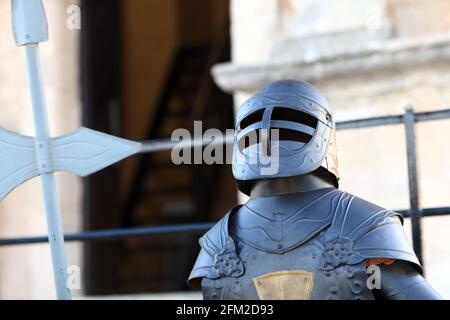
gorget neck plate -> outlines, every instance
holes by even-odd
[[[337,189],[331,188],[317,190],[263,198],[251,199],[233,215],[231,216],[230,233],[246,244],[260,250],[273,253],[285,253],[301,245],[326,228],[331,224],[341,193]]]

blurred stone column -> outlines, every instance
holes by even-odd
[[[41,45],[41,53],[51,135],[57,136],[69,133],[80,126],[80,114],[78,62],[78,44],[79,30],[69,30],[66,23],[69,16],[67,10],[70,5],[78,3],[74,0],[44,0],[50,27],[50,41]],[[27,135],[34,135],[33,122],[26,73],[23,49],[16,47],[12,36],[10,0],[0,0],[0,104],[1,108],[0,127]],[[48,245],[0,247],[0,299],[35,299],[55,297],[50,253]],[[37,178],[21,186],[0,203],[0,238],[43,235],[47,233],[45,216],[41,188]],[[79,178],[66,174],[56,174],[60,195],[65,232],[73,232],[81,229],[81,184]],[[70,244],[67,248],[69,264],[81,266],[81,246]]]

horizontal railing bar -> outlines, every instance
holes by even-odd
[[[337,129],[339,130],[356,129],[387,125],[395,125],[402,124],[404,120],[403,115],[395,115],[391,116],[386,116],[370,118],[353,120],[345,121],[337,123]],[[415,122],[422,122],[429,121],[450,119],[450,109],[445,109],[436,111],[415,113]]]
[[[336,123],[337,130],[360,129],[365,128],[369,128],[378,126],[391,125],[397,125],[403,123],[403,115],[396,115],[392,116],[388,116],[360,119],[344,121]]]
[[[171,151],[176,146],[182,148],[197,147],[209,145],[216,145],[231,144],[235,141],[233,135],[228,135],[223,141],[217,140],[213,141],[206,139],[195,139],[183,142],[173,141],[169,139],[162,139],[151,141],[143,141],[143,147],[140,153],[142,154],[166,151]],[[403,115],[394,115],[392,116],[387,116],[368,118],[337,122],[337,130],[343,130],[367,128],[388,125],[397,125],[403,123]],[[415,118],[416,122],[450,119],[450,109],[443,109],[445,110],[415,113]]]
[[[450,207],[442,207],[438,208],[429,208],[421,209],[421,216],[428,217],[432,217],[450,215]],[[410,211],[408,210],[400,210],[398,211],[394,211],[401,214],[406,218],[410,218]]]
[[[114,240],[135,237],[158,235],[204,232],[210,229],[215,223],[196,223],[194,224],[184,224],[169,226],[143,227],[137,228],[117,229],[83,232],[81,233],[67,234],[64,238],[66,242],[88,241],[103,240]],[[0,246],[35,244],[44,243],[48,242],[48,238],[45,236],[40,236],[36,237],[15,238],[7,239],[0,239]]]
[[[416,122],[432,121],[439,120],[449,119],[450,117],[450,109],[444,109],[442,110],[437,111],[425,112],[415,113],[415,118]]]
[[[196,223],[194,224],[184,224],[169,226],[143,227],[139,228],[117,229],[94,231],[70,234],[65,235],[65,242],[90,241],[105,241],[130,238],[133,237],[139,237],[159,235],[205,232],[211,228],[215,223]],[[49,242],[47,236],[40,236],[38,237],[31,237],[4,239],[0,239],[0,246],[27,245],[45,243]],[[444,208],[436,208],[422,209],[422,216],[426,217],[450,215],[450,207],[446,207]],[[409,210],[399,210],[398,212],[402,214],[407,218],[410,218]]]

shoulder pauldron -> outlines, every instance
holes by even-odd
[[[344,264],[356,264],[368,259],[388,259],[403,260],[412,263],[419,272],[423,272],[421,266],[403,230],[403,217],[399,214],[379,207],[373,204],[347,193],[342,193],[331,225],[325,234],[323,247],[323,253],[321,259],[321,267],[326,270],[330,270]]]
[[[244,272],[244,266],[236,252],[235,242],[229,234],[229,220],[230,214],[240,207],[236,207],[221,220],[198,241],[202,249],[199,255],[187,283],[192,287],[196,288],[200,287],[199,279],[206,277],[210,279],[216,279],[222,277],[236,277],[241,276]]]

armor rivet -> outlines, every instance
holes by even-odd
[[[351,291],[352,289],[352,291],[355,295],[360,294],[363,290],[363,286],[360,282],[356,281],[353,284]]]
[[[222,283],[219,281],[215,281],[213,286],[214,286],[215,289],[222,289],[223,287]]]
[[[282,249],[283,246],[280,244],[278,244],[277,247],[278,249]]]

